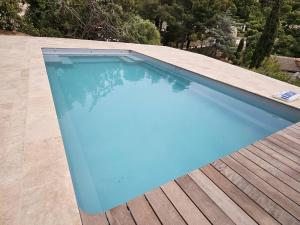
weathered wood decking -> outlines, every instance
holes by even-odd
[[[269,225],[276,224],[293,225],[300,224],[300,123],[297,123],[247,147],[220,159],[206,166],[170,182],[135,199],[101,214],[91,216],[81,212],[81,216],[83,225],[147,225],[166,224],[171,225],[192,224],[207,225],[212,224],[225,225],[242,224],[240,225],[264,224]]]

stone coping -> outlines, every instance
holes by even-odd
[[[12,225],[17,224],[31,225],[38,224],[72,224],[76,225],[81,223],[61,136],[42,54],[42,48],[77,48],[100,49],[117,49],[132,50],[203,75],[276,101],[271,96],[278,91],[291,90],[300,93],[300,88],[259,74],[248,70],[201,55],[168,47],[123,43],[68,39],[21,36],[0,36],[0,122],[0,141],[1,145],[0,156],[0,202],[5,202],[0,207],[0,224],[4,225],[8,224]],[[300,108],[300,99],[292,103],[284,103],[296,108]]]

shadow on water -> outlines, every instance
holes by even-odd
[[[54,63],[48,62],[46,64],[48,72],[51,75],[49,80],[53,89],[53,93],[56,93],[56,104],[59,104],[58,116],[61,117],[67,111],[71,110],[76,102],[92,111],[99,101],[113,91],[116,87],[124,85],[127,82],[138,82],[148,80],[153,84],[157,84],[162,80],[167,81],[171,87],[173,92],[176,93],[189,88],[190,81],[178,76],[174,75],[167,71],[159,69],[143,62],[134,62],[128,63],[121,60],[122,59],[116,60],[116,57],[112,57],[111,61],[106,60],[105,63],[93,62],[81,62],[81,61],[71,64]],[[89,103],[89,107],[85,105]]]

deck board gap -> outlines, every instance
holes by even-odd
[[[161,220],[152,206],[147,198],[145,194],[142,196],[144,196],[146,200],[150,207],[153,211],[160,223],[161,224],[163,224]]]
[[[182,219],[187,225],[189,225],[185,218],[183,217],[177,208],[173,203],[171,200],[164,191],[160,186],[160,188],[161,190],[165,196],[172,205]]]
[[[135,225],[139,225],[138,224],[135,219],[129,207],[127,202],[126,201],[126,206],[135,224]]]
[[[174,181],[185,194],[187,197],[203,215],[211,225],[212,223],[209,219],[201,210],[194,201],[186,192],[180,185],[177,180],[176,178]]]

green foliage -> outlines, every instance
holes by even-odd
[[[262,63],[261,67],[253,69],[254,71],[265,75],[282,81],[290,83],[295,85],[300,86],[300,79],[296,78],[296,79],[291,78],[289,75],[281,71],[277,62],[275,58],[269,57],[270,58],[266,58]]]
[[[300,55],[300,28],[299,30],[300,24],[300,1],[291,1],[291,3],[285,3],[284,7],[284,11],[282,14],[281,22],[282,26],[280,28],[278,38],[275,43],[274,47],[273,52],[279,55],[282,55],[294,57],[299,57]]]
[[[282,72],[281,71],[277,62],[275,58],[269,57],[270,58],[266,58],[262,63],[261,67],[254,69],[254,71],[279,80],[287,82],[289,80],[289,76],[286,73]]]
[[[210,56],[215,57],[216,57],[218,52],[222,53],[222,58],[226,58],[231,61],[235,60],[235,47],[234,38],[232,32],[232,28],[233,24],[231,19],[230,17],[226,15],[221,15],[217,20],[215,27],[211,28],[208,33],[208,35],[210,38],[211,46],[213,47],[214,51],[213,55]]]
[[[277,35],[279,24],[280,13],[282,6],[283,2],[282,1],[284,0],[275,0],[274,5],[271,12],[268,17],[264,27],[264,29],[260,38],[257,43],[255,50],[253,54],[251,62],[250,67],[254,67],[258,68],[261,64],[265,57],[271,56],[270,55]]]
[[[20,1],[16,0],[0,0],[0,29],[11,31],[14,30],[20,26],[21,20],[20,16],[18,14],[21,10],[19,5]]]
[[[253,0],[235,0],[233,1],[236,8],[236,15],[240,18],[246,20],[248,20],[252,12],[255,5],[256,5],[257,1]]]
[[[72,0],[68,1],[54,0],[50,1],[44,0],[27,0],[29,6],[25,18],[25,22],[22,28],[22,30],[32,35],[43,36],[69,37],[98,40],[107,40],[114,41],[125,40],[124,33],[128,34],[127,41],[146,43],[159,44],[159,35],[154,25],[135,16],[136,6],[136,0],[119,0],[111,1],[89,0]],[[133,24],[128,24],[130,20]],[[124,29],[128,29],[125,33]],[[139,35],[135,34],[139,31]]]
[[[121,5],[110,2],[105,3],[104,1],[90,0],[72,0],[68,1],[54,0],[50,1],[44,0],[27,0],[29,7],[26,13],[25,19],[26,23],[26,28],[34,27],[33,33],[43,36],[70,37],[86,39],[105,40],[116,40],[120,37],[122,22],[126,18],[123,18],[124,13]],[[126,9],[130,9],[130,5],[126,5]],[[126,4],[130,1],[121,1]]]
[[[156,0],[147,0],[143,1],[139,1],[138,8],[138,12],[143,18],[148,19],[154,23],[161,32],[162,42],[165,45],[175,45],[183,48],[186,42],[186,48],[189,50],[190,42],[195,40],[195,36],[199,39],[206,39],[206,29],[215,27],[219,16],[227,10],[231,5],[231,1],[221,0]],[[162,30],[162,24],[164,21],[168,24],[167,30]]]
[[[150,44],[159,45],[160,43],[160,36],[159,32],[153,23],[152,23],[148,20],[143,20],[140,16],[136,16],[131,18],[124,24],[123,29],[123,36],[121,40],[127,42],[139,43],[146,44]]]
[[[298,44],[296,38],[291,35],[287,35],[286,33],[282,32],[281,32],[278,37],[278,38],[275,43],[273,50],[273,52],[274,52],[279,55],[290,56],[294,56],[294,52],[297,51],[297,45],[300,44],[299,42]]]
[[[271,74],[272,63],[263,59],[271,54],[300,57],[300,0],[294,0],[50,0],[0,0],[0,29],[12,30],[16,29],[35,36],[42,36],[63,37],[110,41],[121,41],[148,44],[161,44],[193,51],[246,67],[252,66],[257,67],[261,70],[266,69],[265,74]],[[21,11],[19,5],[21,1],[30,5],[23,19],[17,14]],[[236,39],[233,30],[234,25],[238,32],[238,37],[242,39],[237,47],[235,43]],[[284,80],[282,75],[275,76]]]

